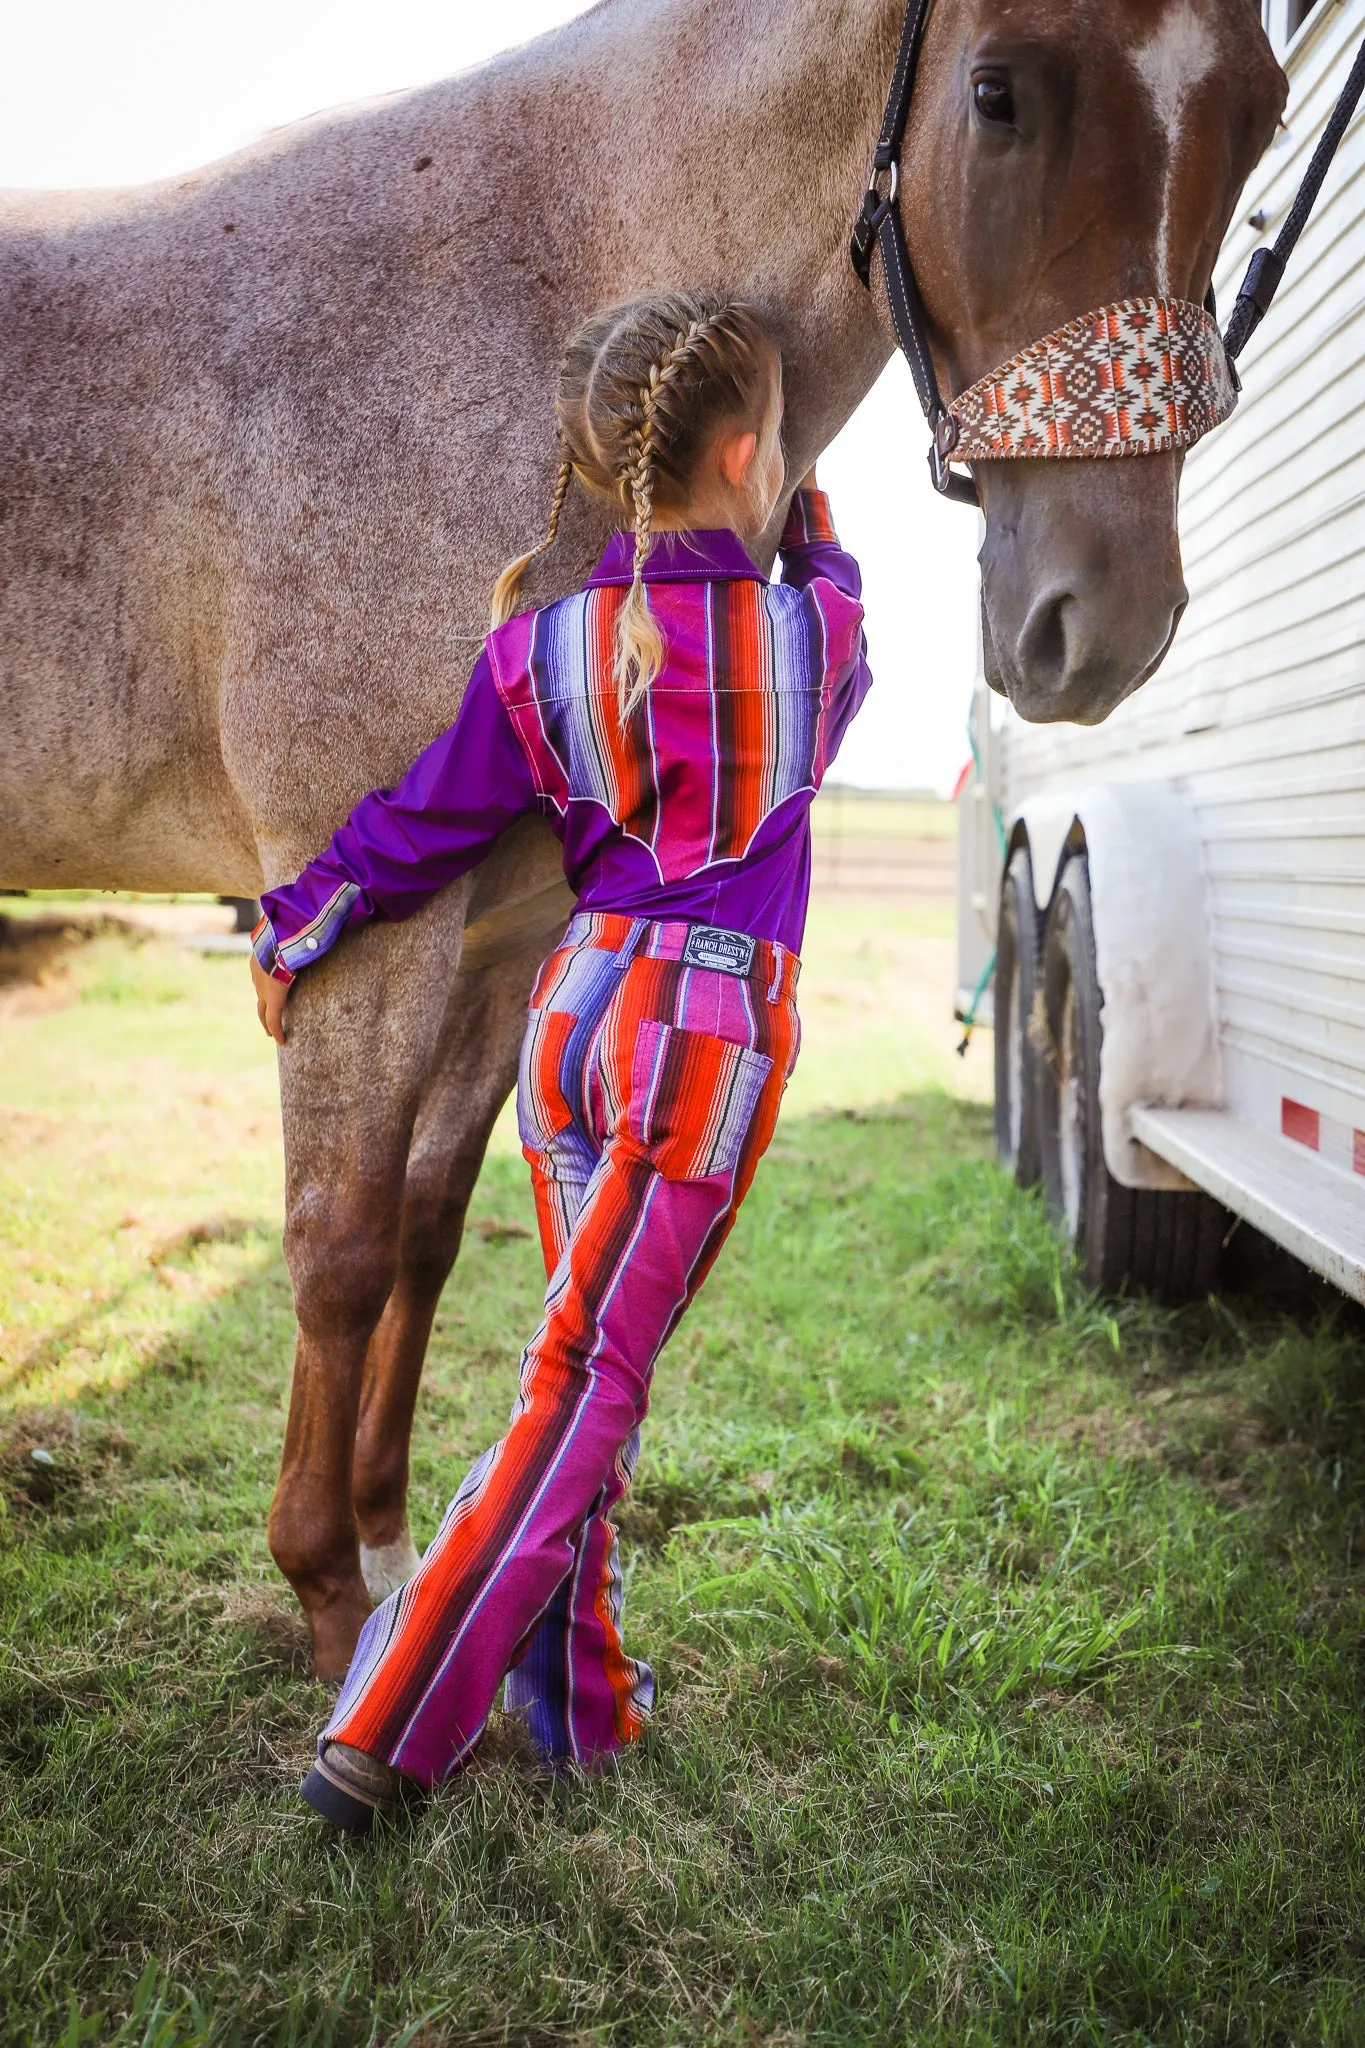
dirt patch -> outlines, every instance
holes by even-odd
[[[13,917],[0,913],[0,1022],[19,1020],[62,1008],[75,998],[77,983],[70,969],[74,955],[95,940],[113,934],[137,944],[144,935],[122,918],[97,912],[82,917],[60,916]]]
[[[1061,1442],[1079,1446],[1103,1456],[1152,1459],[1162,1456],[1169,1441],[1166,1433],[1142,1415],[1121,1416],[1111,1409],[1101,1409],[1052,1424],[1046,1432]]]
[[[51,914],[19,915],[0,912],[0,1004],[7,1001],[12,1010],[16,994],[48,986],[68,986],[66,971],[71,955],[95,939],[116,935],[136,945],[150,937],[181,939],[205,932],[217,938],[233,930],[234,912],[229,905],[198,902],[119,902],[100,907]]]
[[[171,1260],[190,1255],[203,1245],[222,1243],[239,1246],[261,1226],[251,1220],[232,1216],[213,1216],[191,1225],[162,1240],[147,1253],[148,1263],[154,1267],[163,1267]]]
[[[108,1473],[126,1462],[132,1447],[122,1432],[112,1428],[93,1428],[70,1414],[35,1409],[16,1420],[0,1434],[0,1489],[11,1509],[68,1512],[81,1500],[94,1500],[103,1493]]]
[[[113,919],[99,916],[80,920],[52,917],[15,918],[0,913],[0,995],[25,985],[41,984],[75,949],[106,933],[127,929]]]
[[[224,1621],[243,1632],[252,1642],[262,1661],[296,1676],[305,1676],[311,1671],[312,1649],[307,1623],[298,1608],[255,1588],[233,1586],[222,1597],[222,1613]]]
[[[492,1217],[477,1217],[470,1219],[468,1227],[471,1232],[486,1242],[494,1244],[531,1239],[533,1232],[518,1222]]]

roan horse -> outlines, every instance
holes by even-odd
[[[247,894],[298,869],[367,788],[390,781],[452,717],[480,641],[494,572],[541,529],[553,468],[549,394],[566,332],[598,304],[681,281],[733,289],[764,306],[786,357],[791,474],[801,474],[865,396],[892,350],[884,297],[857,284],[846,251],[895,52],[902,0],[609,0],[563,30],[457,80],[307,121],[205,171],[133,192],[6,196],[0,214],[0,882]],[[421,1362],[492,1121],[511,1087],[528,981],[567,910],[549,832],[524,822],[477,873],[402,927],[371,927],[299,983],[280,1069],[288,1168],[286,1241],[299,1324],[292,1402],[269,1540],[311,1623],[318,1672],[342,1670],[371,1601],[411,1569],[406,1457]],[[925,42],[903,174],[904,211],[945,389],[952,393],[1068,317],[1128,294],[1165,291],[1199,301],[1243,182],[1273,132],[1285,89],[1251,0],[939,0]],[[1178,456],[1135,461],[983,464],[983,605],[989,675],[1030,719],[1102,719],[1163,657],[1184,603],[1176,525]],[[581,498],[529,594],[544,602],[583,575],[604,534]]]

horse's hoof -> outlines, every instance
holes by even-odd
[[[406,1795],[418,1789],[397,1770],[363,1751],[341,1742],[329,1742],[299,1787],[301,1797],[328,1823],[349,1835],[368,1833],[377,1813],[391,1818],[399,1809]]]

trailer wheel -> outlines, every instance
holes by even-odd
[[[1029,851],[1021,846],[1013,852],[1002,881],[997,938],[994,1047],[995,1141],[998,1158],[1021,1186],[1033,1185],[1040,1177],[1036,1099],[1036,1060],[1029,1034],[1037,987],[1039,934]]]
[[[1220,1205],[1198,1190],[1173,1192],[1125,1188],[1109,1173],[1103,1152],[1098,1094],[1102,1037],[1102,999],[1097,978],[1087,861],[1079,855],[1065,865],[1045,925],[1041,976],[1047,1050],[1038,1060],[1038,1119],[1042,1173],[1050,1212],[1079,1256],[1087,1284],[1103,1292],[1142,1290],[1171,1303],[1204,1296],[1214,1284],[1228,1218]]]

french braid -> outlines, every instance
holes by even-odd
[[[694,365],[717,320],[715,314],[694,319],[685,330],[676,333],[666,354],[649,368],[648,378],[640,394],[640,422],[632,441],[623,479],[633,513],[634,547],[632,583],[617,623],[614,671],[622,724],[627,721],[661,667],[664,654],[662,635],[648,604],[643,572],[651,549],[655,474],[655,442],[658,426],[669,426],[674,395],[682,389],[688,370]]]
[[[613,673],[623,723],[645,695],[664,661],[664,639],[649,606],[644,573],[653,542],[656,511],[685,519],[703,457],[716,430],[727,423],[760,424],[771,385],[774,352],[761,317],[754,307],[709,292],[678,291],[613,307],[584,325],[570,340],[560,372],[555,411],[561,459],[547,532],[541,543],[504,570],[493,593],[495,624],[515,609],[524,570],[553,543],[573,474],[595,495],[610,500],[630,519],[634,542],[632,579],[617,620]]]

